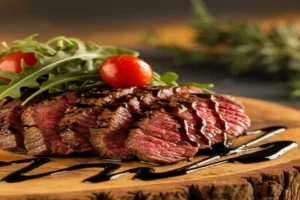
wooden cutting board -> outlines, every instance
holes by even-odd
[[[140,181],[132,180],[133,174],[128,174],[113,180],[105,182],[93,184],[82,183],[81,181],[88,177],[95,175],[102,169],[97,168],[83,169],[17,183],[0,183],[0,199],[109,199],[132,199],[136,200],[141,199],[214,199],[218,200],[223,199],[240,199],[244,200],[251,199],[300,199],[300,147],[297,147],[275,160],[253,164],[225,164],[202,170],[182,176],[151,181]],[[292,140],[300,143],[300,112],[291,108],[263,101],[245,98],[240,98],[246,108],[248,114],[252,120],[251,130],[272,125],[285,125],[289,127],[288,131],[270,138],[265,141],[288,140]],[[52,157],[52,161],[33,171],[28,173],[28,175],[67,167],[75,164],[84,163],[88,163],[109,162],[107,161],[100,161],[97,157],[57,158]],[[32,158],[29,156],[0,151],[0,161],[9,161],[21,159]],[[0,179],[16,170],[28,165],[27,163],[0,167]],[[131,162],[121,163],[122,167],[116,172],[139,166],[150,166],[136,161],[135,161]],[[186,163],[180,163],[180,164],[165,166],[154,166],[156,171],[164,171],[188,164]],[[198,156],[194,160],[198,160],[204,157]]]

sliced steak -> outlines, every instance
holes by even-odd
[[[89,141],[90,133],[89,129],[97,124],[97,119],[99,115],[107,104],[112,104],[116,99],[123,98],[130,94],[134,94],[139,90],[135,87],[131,87],[129,88],[117,88],[105,89],[94,92],[93,91],[83,95],[78,99],[74,105],[70,105],[66,111],[64,116],[61,120],[59,124],[60,130],[60,135],[63,141],[71,148],[80,153],[89,152],[95,152],[91,145]]]
[[[136,128],[130,130],[129,136],[126,142],[126,148],[133,154],[139,158],[146,161],[165,164],[175,163],[186,160],[193,157],[199,150],[207,148],[216,143],[235,138],[243,133],[250,125],[250,119],[244,113],[243,107],[239,102],[235,101],[232,97],[219,95],[184,95],[172,97],[169,101],[161,101],[148,112],[146,117],[135,124]]]
[[[104,110],[98,118],[98,122],[97,127],[91,128],[90,137],[90,141],[93,146],[97,151],[101,157],[103,157],[120,160],[127,160],[131,159],[135,156],[129,152],[125,145],[125,141],[127,138],[129,129],[132,128],[135,122],[138,118],[140,116],[153,105],[157,102],[162,99],[167,99],[174,95],[184,93],[199,93],[203,92],[199,89],[194,87],[147,87],[149,88],[144,88],[139,92],[131,97],[126,99],[122,99]]]
[[[40,101],[45,98],[39,97],[35,98],[28,103],[24,106],[21,106],[22,101],[28,96],[28,92],[24,92],[21,97],[21,99],[17,99],[7,98],[1,100],[0,105],[1,110],[0,111],[0,148],[5,150],[16,151],[22,152],[25,151],[24,144],[24,139],[23,134],[24,128],[22,124],[21,117],[21,115],[26,108],[30,105],[40,102]]]
[[[74,150],[68,147],[62,140],[59,134],[58,124],[69,104],[71,104],[75,102],[77,98],[77,93],[67,93],[60,96],[57,96],[26,108],[22,115],[22,120],[24,127],[24,144],[28,154],[36,156],[41,155],[65,155],[74,152]]]
[[[24,150],[23,139],[23,135],[20,133],[23,133],[23,127],[20,119],[20,115],[22,111],[22,107],[20,105],[22,100],[18,99],[5,99],[6,102],[2,104],[0,112],[0,148],[6,150],[15,150],[20,151]]]

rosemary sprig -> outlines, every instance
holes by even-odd
[[[288,90],[290,97],[296,98],[300,98],[300,35],[294,30],[292,26],[288,25],[282,27],[274,26],[268,30],[264,30],[257,24],[246,22],[239,22],[230,20],[224,21],[220,21],[214,18],[201,0],[192,0],[193,10],[194,16],[191,21],[191,25],[195,32],[196,37],[194,41],[197,46],[195,49],[186,49],[182,47],[174,45],[165,45],[160,43],[154,32],[150,32],[147,37],[151,38],[151,45],[161,48],[170,50],[175,52],[176,62],[184,63],[194,61],[199,61],[212,58],[218,56],[225,66],[235,75],[252,70],[265,73],[279,80]]]

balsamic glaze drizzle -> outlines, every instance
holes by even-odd
[[[287,127],[281,126],[273,126],[271,127],[267,127],[259,130],[246,133],[247,134],[255,134],[263,132],[263,134],[236,147],[229,147],[225,145],[214,145],[214,148],[208,150],[211,156],[183,167],[168,171],[162,172],[155,172],[155,169],[151,167],[140,167],[134,168],[117,173],[112,173],[121,167],[121,165],[113,163],[103,163],[81,164],[74,165],[66,168],[32,175],[25,175],[29,172],[51,161],[49,158],[34,158],[7,162],[1,161],[0,163],[0,167],[16,164],[25,163],[29,163],[29,165],[17,170],[2,178],[1,182],[12,183],[19,182],[43,177],[80,169],[91,168],[102,168],[104,169],[97,174],[84,180],[85,183],[97,183],[113,179],[129,173],[135,173],[134,180],[152,180],[177,176],[183,175],[225,163],[255,163],[275,159],[289,150],[298,146],[294,141],[280,141],[272,142],[249,148],[251,146],[267,138],[285,131]],[[219,159],[231,155],[237,154],[241,152],[249,151],[250,150],[254,150],[254,152],[237,156],[230,158],[217,161]]]
[[[160,106],[172,115],[174,120],[176,120],[179,125],[177,128],[177,132],[189,143],[193,146],[199,147],[199,143],[194,135],[189,132],[188,121],[184,119],[179,114],[188,110],[192,115],[195,121],[194,127],[201,137],[200,140],[205,142],[206,145],[211,146],[211,140],[209,136],[205,134],[205,130],[207,122],[199,113],[198,109],[196,109],[197,101],[180,100],[173,102],[169,100],[160,100]],[[206,94],[196,94],[195,96],[199,97],[203,99],[206,99],[209,110],[210,109],[213,111],[216,118],[218,128],[222,131],[225,146],[228,142],[227,131],[229,127],[227,122],[224,118],[220,112],[219,107],[219,103],[214,95]]]
[[[189,105],[189,106],[192,111],[193,115],[194,119],[195,117],[196,124],[199,128],[198,127],[198,132],[203,136],[205,141],[206,141],[207,145],[211,146],[211,139],[205,134],[204,129],[206,128],[206,124],[207,124],[205,119],[201,117],[200,113],[199,112],[196,108],[196,103],[194,102]]]
[[[210,98],[211,104],[212,102],[214,109],[216,117],[217,116],[221,123],[219,124],[221,125],[220,129],[223,131],[224,143],[225,145],[227,142],[227,135],[226,131],[228,130],[228,124],[226,120],[225,120],[219,111],[219,103],[214,95],[211,95]]]
[[[190,103],[188,102],[180,102],[180,104],[178,103],[170,102],[167,100],[165,101],[168,103],[163,103],[161,106],[168,112],[171,114],[173,119],[176,120],[179,126],[176,127],[178,132],[184,140],[193,146],[199,147],[199,143],[197,142],[195,137],[189,132],[189,127],[187,121],[187,120],[181,118],[180,113],[187,111],[188,109],[185,105]]]

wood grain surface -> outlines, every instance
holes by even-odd
[[[16,183],[0,183],[0,199],[163,199],[253,199],[300,199],[300,147],[297,147],[275,160],[253,164],[225,164],[202,170],[182,176],[151,181],[136,181],[132,180],[133,174],[129,174],[110,181],[93,184],[82,183],[81,181],[103,170],[98,168],[92,168],[57,174],[52,176]],[[300,112],[294,109],[258,100],[244,98],[240,98],[252,120],[252,124],[251,129],[259,128],[272,125],[285,125],[289,127],[288,131],[272,137],[265,141],[288,140],[292,140],[300,143]],[[96,157],[86,157],[58,158],[52,157],[52,161],[33,171],[27,174],[33,174],[67,167],[74,164],[86,163],[109,162],[107,161],[101,161]],[[0,151],[0,161],[10,161],[19,159],[30,158],[29,156]],[[0,167],[0,178],[29,164],[17,164],[15,165]],[[140,162],[131,162],[121,163],[122,167],[116,172],[139,166],[149,166]],[[157,172],[171,169],[186,165],[186,163],[166,166],[153,166]],[[243,141],[246,137],[241,137],[234,142],[238,143]],[[199,160],[204,156],[198,156],[193,160]]]

